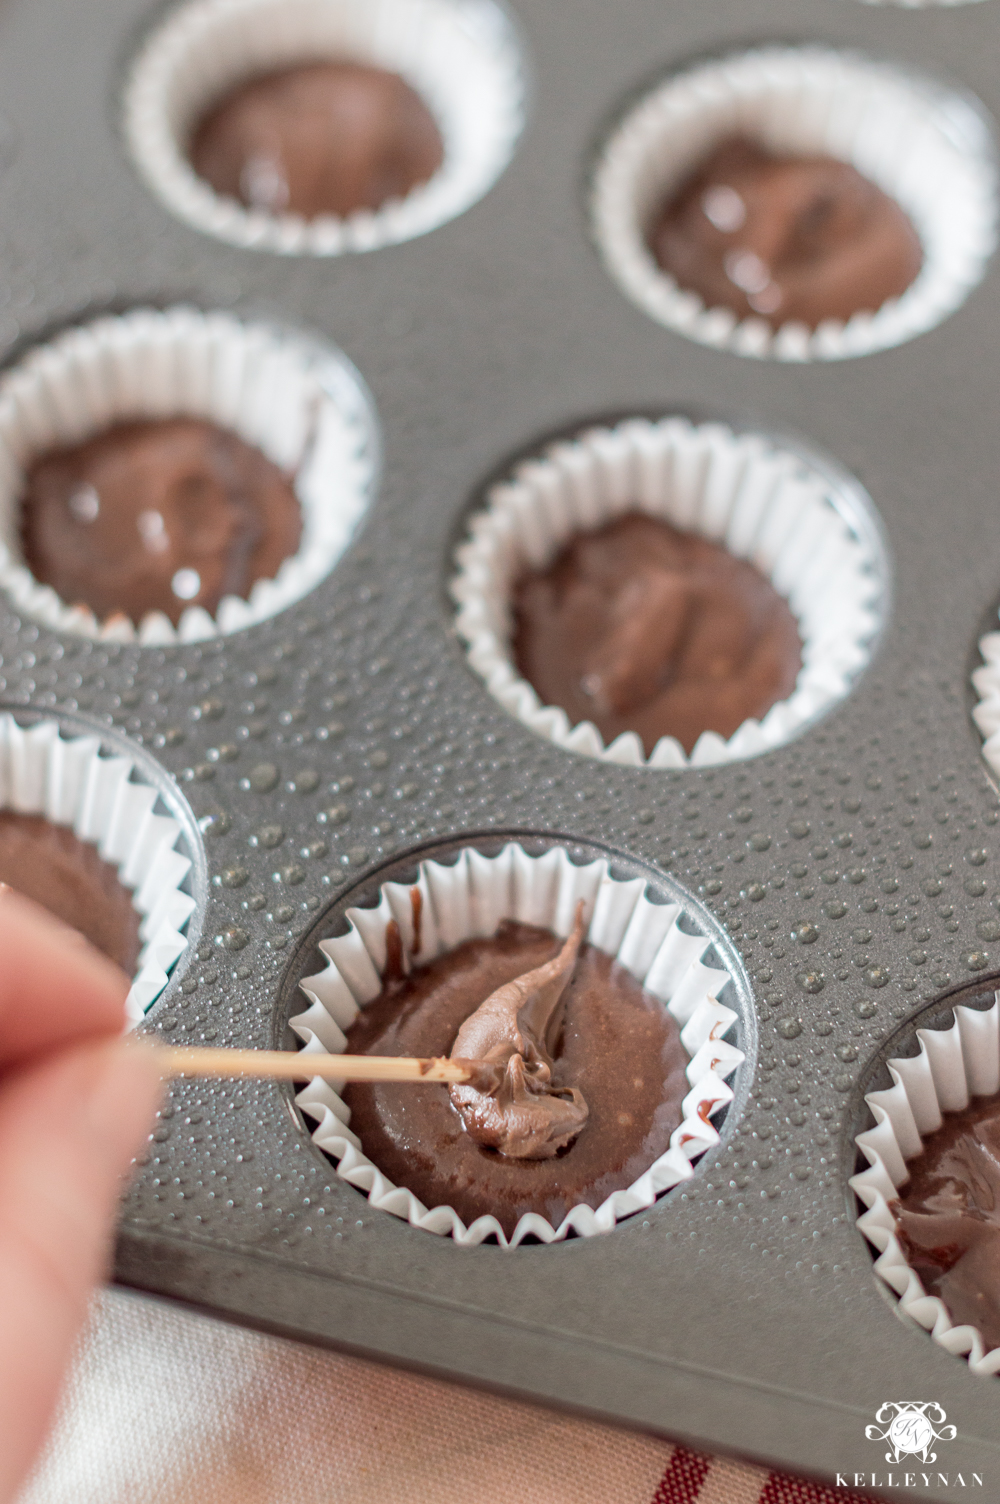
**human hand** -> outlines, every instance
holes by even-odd
[[[120,970],[74,932],[14,892],[0,896],[0,1364],[0,1504],[8,1504],[23,1482],[48,1429],[72,1347],[85,1319],[90,1293],[106,1271],[120,1180],[145,1141],[162,1087],[152,1050],[121,1038],[128,982]]]

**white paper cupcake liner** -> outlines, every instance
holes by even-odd
[[[466,646],[470,663],[499,702],[534,731],[577,753],[626,764],[659,767],[699,766],[751,757],[788,741],[843,697],[868,660],[886,597],[885,561],[871,515],[856,482],[822,473],[796,455],[755,434],[738,434],[718,423],[696,425],[677,417],[659,421],[629,420],[612,429],[596,428],[520,464],[511,479],[491,487],[485,508],[471,518],[468,538],[456,551],[457,570],[449,588],[458,607],[455,629]],[[675,737],[661,737],[647,761],[639,735],[626,731],[607,747],[592,722],[573,725],[562,708],[545,705],[511,660],[511,592],[523,571],[545,567],[575,533],[596,528],[629,511],[640,511],[717,541],[768,576],[797,618],[802,645],[802,666],[792,696],[774,705],[761,721],[748,720],[727,740],[708,730],[701,735],[689,759]]]
[[[70,827],[78,839],[95,845],[102,859],[116,866],[120,882],[131,892],[133,904],[142,917],[139,932],[142,947],[127,1002],[127,1016],[133,1024],[142,1018],[168,982],[168,974],[187,945],[184,931],[197,903],[183,887],[193,862],[176,847],[183,831],[179,822],[163,810],[158,790],[144,781],[141,767],[129,756],[103,750],[100,735],[64,736],[55,720],[41,720],[22,728],[12,714],[0,714],[0,808],[45,818],[55,824]]]
[[[983,756],[993,773],[1000,777],[1000,632],[990,632],[981,638],[978,644],[984,663],[972,673],[972,683],[979,701],[972,711],[974,721],[983,738]]]
[[[989,129],[976,108],[965,99],[929,81],[861,57],[818,47],[772,46],[701,64],[663,83],[631,110],[607,142],[597,166],[592,197],[593,230],[608,271],[623,291],[653,319],[701,343],[750,356],[802,361],[846,358],[896,346],[933,327],[958,308],[981,278],[996,242],[996,175]],[[729,309],[708,308],[697,293],[682,288],[657,263],[646,241],[655,213],[718,143],[734,133],[752,138],[778,154],[826,154],[849,163],[900,203],[918,232],[924,252],[924,265],[911,287],[875,313],[859,313],[846,322],[828,319],[814,331],[790,321],[775,331],[760,317],[739,321]]]
[[[374,415],[358,375],[339,352],[305,335],[264,324],[243,324],[231,315],[178,307],[167,311],[139,310],[70,330],[29,354],[0,380],[0,583],[19,611],[58,631],[151,644],[194,641],[232,632],[273,616],[314,588],[336,564],[369,502],[377,474],[378,452]],[[214,618],[200,606],[186,608],[176,629],[163,613],[151,612],[136,624],[119,615],[102,624],[89,610],[61,600],[50,587],[37,581],[23,562],[19,535],[20,505],[25,473],[34,459],[50,449],[80,442],[120,420],[182,416],[202,418],[234,432],[287,472],[300,467],[294,486],[302,508],[303,528],[299,552],[282,563],[274,579],[257,581],[247,599],[224,597]]]
[[[238,246],[286,254],[331,255],[368,250],[413,239],[460,215],[485,195],[510,160],[524,121],[524,93],[519,50],[507,16],[488,0],[194,0],[176,9],[150,38],[132,68],[125,94],[124,130],[135,162],[149,187],[174,214],[201,231]],[[443,165],[427,183],[373,211],[311,219],[252,210],[219,195],[195,173],[186,156],[189,134],[207,108],[243,80],[294,63],[328,58],[351,59],[399,73],[421,96],[436,119],[444,147]]]
[[[415,959],[411,885],[384,884],[377,909],[348,909],[349,934],[319,944],[329,963],[324,971],[300,983],[312,1006],[289,1021],[307,1053],[343,1053],[346,1032],[359,1010],[378,996],[386,963],[386,927],[391,919],[398,923],[406,965],[424,963],[470,938],[492,936],[504,918],[537,925],[565,938],[572,929],[578,901],[583,900],[589,924],[586,940],[617,959],[666,1007],[681,1028],[681,1040],[691,1059],[686,1072],[691,1089],[682,1103],[683,1120],[671,1137],[671,1147],[630,1187],[612,1194],[595,1210],[583,1204],[572,1208],[557,1228],[539,1214],[522,1215],[509,1242],[513,1247],[530,1235],[548,1244],[565,1238],[571,1230],[583,1237],[610,1231],[620,1219],[651,1206],[659,1194],[692,1176],[692,1162],[720,1140],[709,1119],[734,1098],[726,1081],[745,1056],[724,1038],[738,1014],[719,1000],[730,981],[730,973],[702,961],[711,941],[680,923],[690,919],[680,904],[654,905],[645,896],[645,880],[613,880],[605,860],[575,867],[562,847],[554,847],[538,858],[511,843],[492,859],[466,847],[454,865],[422,861],[417,884],[422,896],[421,948]],[[410,1191],[393,1185],[367,1157],[349,1126],[350,1112],[330,1085],[315,1077],[295,1101],[317,1123],[312,1140],[338,1162],[338,1175],[366,1193],[372,1205],[464,1246],[475,1246],[493,1234],[504,1247],[509,1243],[496,1217],[481,1216],[468,1227],[450,1206],[425,1207]]]
[[[1000,995],[987,1011],[956,1005],[953,1025],[947,1030],[917,1029],[920,1051],[916,1057],[891,1059],[886,1063],[894,1086],[865,1096],[877,1126],[857,1136],[856,1142],[870,1164],[868,1169],[852,1177],[848,1183],[867,1208],[856,1225],[880,1254],[873,1268],[899,1298],[898,1313],[930,1333],[934,1340],[954,1355],[967,1357],[970,1370],[979,1376],[1000,1374],[1000,1348],[987,1351],[981,1334],[975,1326],[954,1324],[942,1299],[927,1294],[918,1275],[908,1264],[898,1240],[890,1204],[909,1178],[906,1162],[921,1153],[923,1139],[941,1127],[944,1113],[964,1110],[973,1098],[1000,1093]]]

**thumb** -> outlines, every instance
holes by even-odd
[[[0,1504],[10,1499],[28,1471],[50,1421],[71,1349],[84,1320],[91,1291],[106,1270],[121,1179],[145,1141],[162,1088],[154,1048],[139,1041],[118,1039],[72,1048],[8,1074],[0,1080],[0,1288],[5,1292],[0,1321]]]

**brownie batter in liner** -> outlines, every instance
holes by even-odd
[[[133,622],[161,614],[177,629],[190,602],[214,618],[225,598],[247,599],[258,582],[273,580],[301,542],[302,514],[291,476],[230,431],[195,417],[119,421],[78,445],[60,446],[39,456],[28,465],[21,505],[21,545],[26,564],[36,578],[64,599],[89,610],[103,626],[121,615]]]
[[[738,320],[759,316],[776,330],[786,323],[802,323],[811,331],[832,320],[846,322],[859,313],[874,314],[892,299],[899,299],[918,277],[924,257],[918,235],[898,202],[850,165],[826,154],[777,153],[743,134],[734,134],[723,140],[665,200],[649,229],[649,247],[660,266],[684,290],[694,292],[710,307],[729,308]]]
[[[240,247],[294,255],[334,255],[366,251],[416,238],[463,213],[490,189],[511,158],[524,120],[524,91],[519,47],[507,15],[484,0],[471,6],[441,0],[190,0],[172,10],[146,43],[132,67],[123,102],[125,134],[137,167],[148,186],[173,213],[199,230]],[[192,134],[205,114],[242,83],[283,68],[327,62],[361,64],[396,75],[418,94],[435,119],[444,150],[440,167],[405,195],[344,215],[324,213],[312,217],[260,207],[250,208],[211,189],[188,160]]]
[[[58,631],[153,645],[211,638],[269,618],[308,592],[328,574],[344,550],[372,495],[379,464],[375,420],[367,394],[354,369],[335,349],[307,335],[264,324],[245,324],[230,315],[177,307],[164,311],[140,309],[69,330],[30,352],[6,375],[0,401],[0,580],[22,612]],[[121,425],[171,419],[197,419],[236,438],[270,472],[286,496],[290,480],[302,515],[282,530],[268,529],[281,546],[269,550],[268,570],[253,583],[246,598],[227,592],[213,615],[196,601],[181,611],[177,625],[162,611],[149,609],[136,621],[119,611],[100,619],[79,599],[64,599],[32,575],[21,550],[21,506],[34,462],[56,451],[70,450]],[[67,532],[84,526],[69,519]],[[299,546],[286,553],[296,534]]]
[[[145,780],[142,762],[122,752],[116,742],[106,747],[99,736],[64,730],[56,720],[39,720],[22,727],[12,714],[0,716],[0,843],[8,833],[1,827],[13,817],[16,837],[30,839],[36,833],[55,842],[57,862],[63,837],[70,850],[78,841],[92,858],[98,879],[111,885],[114,905],[129,899],[134,914],[118,914],[119,925],[128,932],[133,919],[137,931],[125,935],[126,947],[113,957],[133,974],[126,1006],[129,1022],[138,1023],[166,985],[169,973],[186,948],[197,901],[188,890],[192,860],[183,850],[181,822],[163,809],[157,788]],[[3,866],[0,878],[18,887],[16,871]],[[22,891],[44,905],[43,889],[29,886]],[[55,903],[52,908],[70,923],[72,914]],[[103,932],[91,930],[90,938],[100,944]]]
[[[625,115],[606,143],[595,173],[591,207],[594,236],[609,274],[627,296],[656,321],[707,345],[751,356],[800,361],[848,358],[899,345],[941,322],[960,306],[983,275],[996,242],[997,183],[988,127],[975,106],[936,83],[885,64],[823,47],[768,46],[701,64],[660,84]],[[827,318],[815,330],[789,320],[773,328],[767,316],[737,317],[729,307],[707,307],[699,294],[681,286],[658,264],[649,241],[663,206],[719,144],[740,135],[783,157],[830,157],[846,162],[902,206],[923,247],[923,267],[908,289],[873,314],[861,310],[848,320]]]
[[[656,422],[638,418],[609,429],[592,429],[520,463],[510,478],[491,487],[484,508],[471,516],[467,541],[458,547],[450,593],[457,604],[456,629],[467,648],[469,662],[501,704],[538,733],[573,751],[617,762],[654,767],[700,766],[752,756],[779,746],[842,698],[868,661],[885,605],[885,559],[867,498],[849,478],[828,475],[759,435],[734,433],[721,424],[700,424],[672,417]],[[648,754],[635,730],[622,730],[608,746],[592,720],[574,721],[561,706],[545,703],[516,665],[514,601],[521,577],[547,568],[576,535],[591,533],[630,514],[661,520],[688,534],[700,534],[756,568],[787,601],[798,624],[802,664],[792,692],[758,719],[748,719],[727,739],[706,728],[688,755],[675,736],[662,736]]]
[[[546,568],[524,571],[515,584],[512,600],[515,627],[512,644],[515,665],[543,700],[562,707],[572,721],[591,720],[608,744],[624,732],[638,735],[648,758],[663,736],[678,741],[688,757],[706,731],[728,740],[747,719],[763,719],[775,704],[793,694],[801,666],[801,646],[794,614],[763,573],[710,539],[632,511],[599,528],[575,533]]]
[[[734,1095],[725,1080],[744,1058],[724,1037],[738,1016],[723,1000],[730,974],[703,960],[710,942],[679,923],[685,916],[680,904],[656,905],[645,899],[643,879],[622,882],[612,879],[603,860],[576,868],[560,846],[535,859],[513,844],[491,860],[467,847],[453,866],[424,861],[415,887],[385,883],[377,909],[349,909],[350,933],[320,943],[328,968],[299,984],[312,1006],[289,1021],[307,1051],[343,1051],[346,1032],[362,1009],[380,995],[383,975],[400,960],[404,967],[422,964],[470,940],[493,936],[504,919],[536,926],[562,938],[570,933],[578,901],[584,901],[591,946],[619,960],[666,1009],[680,1028],[680,1041],[690,1057],[680,1125],[670,1134],[670,1146],[627,1187],[612,1191],[596,1208],[579,1202],[555,1223],[535,1211],[522,1214],[509,1238],[495,1215],[484,1213],[468,1224],[451,1205],[426,1206],[405,1185],[397,1185],[370,1160],[350,1126],[349,1108],[328,1084],[315,1079],[295,1098],[304,1112],[317,1121],[313,1141],[338,1161],[338,1173],[367,1194],[373,1205],[469,1247],[493,1235],[502,1244],[518,1245],[529,1234],[546,1243],[562,1239],[572,1230],[583,1237],[609,1231],[620,1218],[650,1206],[660,1193],[692,1175],[691,1162],[719,1139],[709,1119]]]
[[[311,221],[324,215],[348,216],[363,210],[373,212],[425,184],[441,167],[444,146],[433,117],[420,97],[398,74],[347,59],[292,64],[241,82],[208,109],[192,133],[188,154],[196,173],[218,193],[250,209],[289,213]]]
[[[114,866],[103,860],[94,845],[79,840],[70,828],[55,824],[41,816],[0,809],[0,893],[8,888],[33,901],[76,930],[131,977],[139,957],[139,915]]]
[[[912,1167],[920,1175],[926,1162],[919,1159],[925,1146],[931,1151],[939,1129],[951,1138],[967,1109],[975,1116],[991,1105],[1000,1123],[1000,996],[986,1011],[959,1005],[954,1008],[954,1025],[948,1030],[917,1029],[921,1052],[915,1057],[887,1061],[894,1087],[865,1096],[877,1126],[859,1135],[856,1141],[870,1167],[851,1178],[850,1185],[867,1209],[856,1224],[878,1253],[874,1269],[899,1298],[899,1310],[929,1332],[934,1341],[956,1356],[966,1356],[971,1372],[984,1376],[1000,1375],[1000,1347],[989,1347],[978,1327],[958,1320],[939,1295],[929,1294],[917,1271],[910,1265],[896,1213],[900,1196],[907,1192]],[[994,1257],[993,1293],[1000,1301],[1000,1274]]]
[[[583,947],[566,990],[563,1042],[555,1057],[554,1081],[578,1093],[588,1117],[566,1148],[549,1159],[518,1160],[479,1146],[456,1111],[446,1087],[354,1083],[341,1093],[365,1151],[389,1178],[411,1190],[424,1205],[450,1204],[467,1225],[492,1213],[511,1237],[522,1213],[537,1212],[556,1227],[577,1202],[597,1207],[615,1190],[624,1189],[668,1149],[688,1088],[684,1073],[688,1061],[672,1018],[655,1007],[642,1011],[646,999],[633,979],[593,946]],[[491,939],[467,941],[422,968],[364,1009],[346,1036],[349,1050],[356,1053],[457,1054],[455,1032],[496,987],[553,958],[560,943],[548,931],[507,921]]]

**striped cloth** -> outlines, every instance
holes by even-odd
[[[673,1449],[650,1504],[868,1504],[870,1497],[840,1488],[834,1489],[806,1480],[727,1460],[702,1455],[679,1446]]]
[[[771,1473],[764,1469],[705,1456],[665,1442],[218,1323],[151,1300],[109,1291],[96,1303],[89,1331],[80,1347],[55,1429],[41,1464],[17,1504],[447,1504],[616,1504],[865,1504],[861,1495]]]

